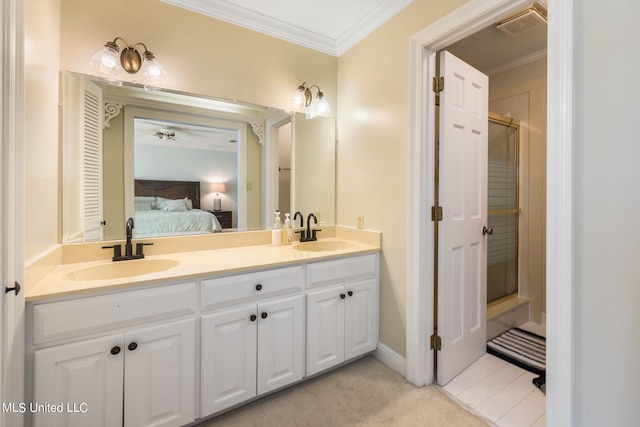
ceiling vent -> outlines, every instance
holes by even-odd
[[[547,24],[547,9],[541,4],[536,1],[531,7],[516,14],[496,24],[496,28],[502,32],[510,36],[518,35]]]

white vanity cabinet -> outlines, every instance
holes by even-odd
[[[183,283],[153,283],[94,294],[30,301],[27,305],[27,400],[33,404],[64,405],[56,408],[27,409],[25,417],[28,426],[172,426],[187,425],[302,380],[306,377],[375,350],[378,342],[378,252],[317,261],[305,258],[298,263],[206,276]]]
[[[196,323],[194,315],[172,318],[175,313],[193,313],[195,309],[195,283],[184,284],[41,304],[31,306],[35,342],[45,341],[33,351],[33,382],[32,405],[42,404],[61,405],[61,412],[52,412],[43,407],[33,412],[33,426],[172,426],[188,424],[194,420],[196,391],[195,376]],[[88,307],[99,308],[101,318],[97,319],[84,310]],[[65,337],[62,343],[53,339],[61,336]],[[86,335],[89,329],[94,333]]]
[[[306,374],[309,376],[376,349],[378,341],[378,255],[366,255],[362,256],[309,264],[307,274],[308,290],[306,300],[307,304],[306,347]]]
[[[202,281],[202,304],[204,308],[221,307],[209,313],[203,313],[201,323],[201,416],[205,417],[245,401],[302,379],[304,375],[304,297],[302,293],[304,286],[304,265],[207,280]]]

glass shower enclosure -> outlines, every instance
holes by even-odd
[[[518,229],[520,213],[518,195],[519,137],[520,121],[490,112],[489,117],[488,144],[488,224],[493,230],[493,234],[488,237],[487,260],[487,304],[497,303],[518,294]]]

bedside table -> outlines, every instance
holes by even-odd
[[[226,228],[232,228],[232,211],[208,211],[213,214],[217,217],[218,221],[223,229]]]

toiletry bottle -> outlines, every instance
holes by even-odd
[[[272,231],[272,245],[280,245],[282,242],[282,224],[279,211],[275,211],[275,219]]]
[[[285,244],[290,244],[292,240],[292,233],[290,216],[289,212],[285,214],[285,219],[282,232],[283,236],[282,236],[284,245]]]

